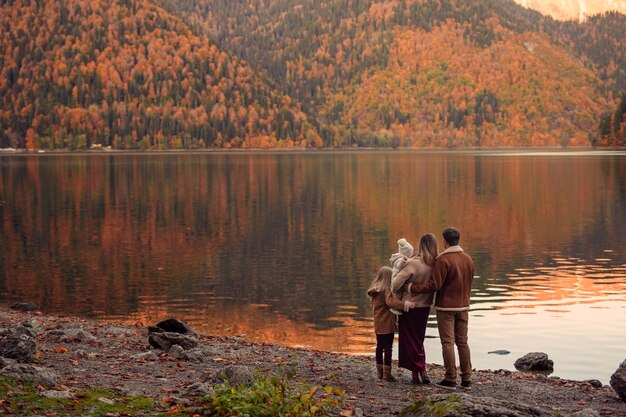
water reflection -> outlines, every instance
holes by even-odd
[[[172,315],[183,316],[202,331],[245,335],[254,339],[327,350],[370,354],[373,341],[370,306],[364,292],[381,264],[385,264],[399,236],[415,242],[422,233],[453,224],[463,232],[462,245],[474,258],[478,270],[472,298],[472,343],[475,366],[482,368],[511,368],[516,355],[542,349],[555,358],[558,376],[605,378],[622,360],[626,333],[617,323],[625,309],[626,261],[622,248],[626,247],[626,155],[617,153],[535,154],[385,152],[381,153],[199,154],[0,156],[0,303],[27,300],[39,303],[43,310],[149,323]],[[430,360],[441,362],[436,329],[432,317],[427,335]],[[498,349],[510,350],[512,355],[496,358],[486,353]]]

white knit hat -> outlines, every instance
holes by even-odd
[[[402,238],[397,241],[398,247],[398,251],[401,255],[405,256],[410,257],[413,255],[413,248],[411,244],[404,238]]]

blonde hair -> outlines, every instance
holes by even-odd
[[[432,267],[434,263],[435,259],[438,255],[438,244],[435,236],[431,233],[423,234],[420,239],[419,246],[419,254],[424,264]]]
[[[383,292],[390,291],[391,285],[392,269],[386,266],[382,266],[379,271],[376,278],[371,284],[366,293],[371,297],[375,297],[379,293]]]

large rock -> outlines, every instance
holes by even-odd
[[[192,349],[198,345],[198,340],[194,337],[187,335],[169,332],[163,332],[159,333],[149,333],[149,341],[150,345],[166,352],[174,345],[180,345],[184,349]]]
[[[7,334],[0,340],[0,356],[13,359],[22,360],[27,359],[35,353],[36,349],[36,343],[34,338],[27,332],[23,333],[17,330]]]
[[[613,373],[610,379],[610,385],[623,401],[626,402],[626,360],[624,360],[619,366],[617,370]]]
[[[419,417],[424,416],[451,417],[554,417],[553,411],[511,401],[499,400],[488,397],[471,396],[466,394],[438,394],[425,397],[413,405],[406,408],[401,414],[405,416]]]
[[[169,332],[182,334],[195,335],[196,333],[187,323],[181,320],[174,318],[170,318],[157,323],[156,325],[148,327],[148,331],[151,333]]]
[[[547,354],[540,352],[533,352],[527,354],[521,358],[517,359],[514,365],[516,369],[524,371],[553,371],[553,361],[549,359]]]
[[[36,384],[50,386],[58,383],[58,376],[52,371],[45,368],[37,367],[26,364],[21,364],[16,362],[12,362],[0,369],[0,375],[8,376],[23,381],[32,382]]]

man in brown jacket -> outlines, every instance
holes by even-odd
[[[471,289],[475,270],[471,257],[464,253],[463,249],[458,245],[460,238],[460,233],[456,228],[448,227],[443,230],[444,245],[445,249],[436,259],[433,268],[432,277],[429,282],[419,285],[408,285],[407,290],[416,294],[436,291],[435,307],[445,369],[445,378],[436,385],[445,388],[452,389],[456,388],[457,373],[455,359],[454,345],[456,344],[459,356],[461,371],[461,388],[471,389],[472,368],[470,350],[468,343],[468,321]]]

